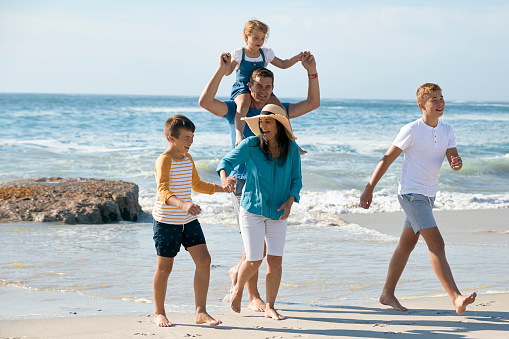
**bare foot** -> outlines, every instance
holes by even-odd
[[[160,327],[172,327],[173,325],[167,318],[165,314],[155,314],[154,318],[154,322]]]
[[[267,308],[265,311],[265,317],[267,318],[271,318],[274,320],[284,320],[285,318],[286,317],[278,313],[275,309],[271,308]]]
[[[230,288],[230,293],[233,291],[234,287],[235,286],[237,282],[238,266],[233,266],[235,267],[230,268],[228,272],[229,275],[232,281],[231,290]]]
[[[259,298],[253,298],[253,299],[249,301],[249,303],[248,308],[256,312],[263,312],[266,310],[265,303]]]
[[[196,313],[195,318],[195,323],[198,324],[202,324],[206,323],[211,326],[216,326],[223,323],[219,320],[216,320],[209,315],[209,314],[205,312],[201,313],[200,311],[200,313]]]
[[[230,308],[236,313],[240,313],[241,309],[241,305],[242,293],[238,293],[238,290],[235,288],[233,288],[231,294],[230,304]]]
[[[465,312],[467,305],[468,305],[474,302],[477,295],[476,292],[475,292],[470,295],[465,297],[466,296],[458,296],[454,302],[453,303],[456,309],[457,314],[462,314]]]
[[[400,303],[396,297],[394,296],[381,295],[379,299],[379,302],[384,305],[387,305],[393,307],[394,310],[399,311],[407,311],[408,309],[400,304]]]
[[[307,151],[303,149],[299,146],[299,151],[300,155],[303,155],[307,153]]]

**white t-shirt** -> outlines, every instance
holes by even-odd
[[[420,194],[433,198],[436,194],[438,183],[438,174],[441,167],[447,150],[456,147],[454,134],[451,126],[440,121],[436,127],[432,127],[428,125],[421,118],[402,127],[392,144],[404,151],[404,157],[398,192],[400,194],[407,194],[411,193]]]
[[[273,50],[270,48],[262,48],[265,58],[265,63],[264,67],[268,67],[266,66],[275,58],[275,54]],[[237,64],[235,69],[236,71],[239,67],[242,60],[242,48],[241,48],[234,50],[231,54],[233,60],[237,62]],[[245,59],[247,61],[254,62],[258,62],[263,60],[262,56],[260,55],[256,58],[249,58],[246,54]]]

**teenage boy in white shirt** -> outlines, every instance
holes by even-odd
[[[391,306],[398,311],[407,311],[407,308],[401,305],[395,295],[395,288],[411,253],[421,233],[427,244],[433,269],[452,301],[458,314],[464,313],[468,304],[473,303],[476,297],[476,292],[464,297],[458,289],[446,258],[444,241],[439,231],[432,213],[438,182],[438,174],[445,156],[453,170],[457,171],[462,168],[462,161],[456,148],[455,138],[451,126],[438,121],[444,111],[445,104],[440,87],[436,84],[426,83],[417,90],[417,103],[423,114],[422,118],[403,126],[393,143],[377,166],[360,199],[360,206],[367,209],[371,206],[374,188],[396,158],[404,151],[404,157],[398,192],[398,200],[406,215],[405,224],[397,247],[391,259],[385,284],[379,300],[382,304]]]

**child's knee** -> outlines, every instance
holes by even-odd
[[[201,255],[199,259],[195,262],[197,268],[200,269],[210,269],[211,265],[211,257],[209,253],[208,253]]]
[[[428,241],[427,243],[429,251],[437,255],[445,253],[445,243],[442,238],[438,239],[434,239],[433,241]]]
[[[251,102],[251,98],[250,94],[246,93],[244,94],[242,94],[236,97],[234,101],[236,103],[237,107],[237,112],[242,111],[246,111],[249,109]]]
[[[412,252],[415,247],[416,243],[417,242],[409,241],[403,241],[405,242],[400,242],[398,246],[401,250],[409,253]]]
[[[156,268],[156,274],[157,274],[164,277],[168,277],[170,274],[172,270],[172,266],[162,265],[161,265]]]

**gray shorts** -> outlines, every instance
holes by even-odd
[[[246,180],[242,179],[237,179],[237,181],[235,189],[232,193],[232,198],[234,209],[236,215],[237,223],[239,227],[239,232],[240,230],[240,225],[239,216],[240,208],[240,204],[242,193],[243,188],[246,182]]]
[[[432,213],[432,210],[434,206],[435,197],[429,197],[419,194],[408,194],[398,195],[399,202],[406,215],[404,227],[411,227],[416,235],[420,230],[435,227],[437,226],[436,222]]]

